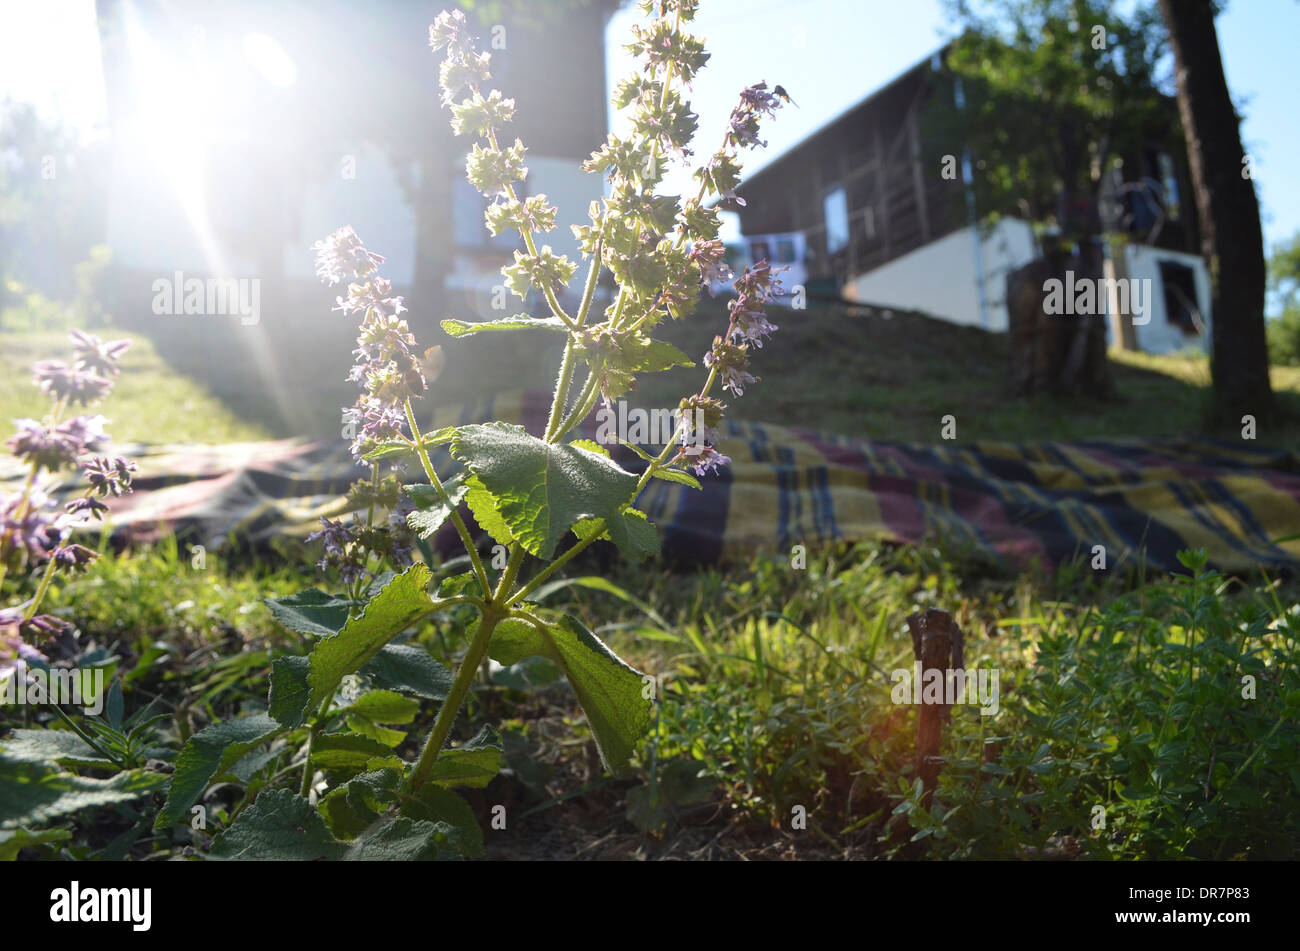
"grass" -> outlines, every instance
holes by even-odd
[[[97,332],[106,339],[130,339],[132,343],[122,362],[122,373],[103,411],[112,424],[107,429],[118,443],[206,442],[217,443],[266,439],[272,435],[262,424],[242,418],[195,381],[174,372],[163,360],[147,337],[132,333],[115,332],[110,329]],[[49,331],[27,332],[0,332],[0,419],[40,418],[49,412],[48,401],[31,382],[30,365],[40,359],[70,359],[70,348],[66,333]]]
[[[1110,353],[1118,396],[1111,401],[1007,397],[1003,392],[1005,336],[903,313],[891,318],[816,304],[803,311],[772,310],[780,331],[752,359],[752,371],[765,379],[740,398],[725,397],[734,416],[754,421],[896,441],[937,442],[943,416],[956,416],[958,441],[1028,442],[1123,437],[1167,438],[1202,435],[1210,385],[1208,360],[1198,356]],[[134,342],[119,389],[113,395],[114,436],[121,440],[215,442],[291,435],[269,398],[243,388],[224,401],[187,376],[175,372],[145,337],[126,333]],[[448,365],[425,399],[429,406],[460,403],[486,393],[523,389],[549,390],[561,350],[548,334],[496,334],[452,340],[430,327],[419,334],[422,343],[443,343]],[[59,358],[66,350],[62,334],[10,332],[2,335],[0,410],[6,418],[41,413],[44,405],[28,381],[27,365],[34,359]],[[1281,422],[1259,428],[1259,443],[1300,449],[1300,368],[1274,367],[1271,378],[1284,412]],[[697,360],[726,321],[722,301],[708,301],[690,319],[663,324],[657,333]],[[351,404],[355,394],[350,385],[314,375],[304,435],[337,436],[339,406]],[[701,366],[646,377],[626,399],[634,406],[671,408],[702,381]],[[1236,430],[1219,435],[1237,439]]]
[[[1025,857],[1067,847],[1091,858],[1295,857],[1300,846],[1289,818],[1300,806],[1296,676],[1300,631],[1291,590],[1268,583],[1239,588],[1197,566],[1126,593],[1083,570],[1001,577],[976,573],[936,548],[864,545],[813,552],[803,570],[766,555],[731,570],[675,574],[658,567],[618,565],[552,593],[547,605],[579,614],[635,666],[659,678],[658,718],[628,777],[604,775],[570,689],[561,681],[527,685],[499,670],[476,686],[458,737],[471,737],[485,721],[502,729],[510,771],[482,793],[483,803],[509,803],[510,829],[491,837],[489,857]],[[272,561],[210,559],[201,570],[172,544],[100,561],[56,592],[91,642],[117,657],[129,713],[155,701],[167,714],[161,756],[210,722],[264,709],[270,660],[304,647],[274,624],[261,599],[325,582],[293,552]],[[915,711],[891,702],[891,671],[912,663],[905,616],[929,605],[950,609],[967,635],[967,666],[1000,670],[1000,714],[988,719],[969,706],[957,708],[944,731],[944,768],[935,807],[925,810],[911,781]],[[465,646],[465,630],[454,615],[419,625],[418,638],[436,657],[451,663]],[[136,858],[206,842],[184,828],[168,836],[138,840]],[[409,733],[425,735],[437,704],[426,703]],[[1258,700],[1242,702],[1242,671],[1257,678]],[[790,826],[796,805],[810,816],[807,831]],[[1089,827],[1099,803],[1109,818],[1105,831]],[[91,842],[99,835],[86,818],[76,834]],[[575,578],[601,566],[590,560],[574,564]]]
[[[1071,847],[1087,858],[1292,857],[1300,852],[1290,817],[1300,810],[1298,639],[1295,587],[1219,578],[1189,559],[1185,575],[1100,585],[1094,573],[1068,564],[1053,574],[1001,575],[934,547],[863,544],[811,552],[805,569],[766,554],[726,569],[680,574],[656,565],[627,566],[588,552],[568,573],[597,581],[557,589],[550,598],[582,618],[635,666],[660,678],[658,718],[630,777],[615,780],[602,772],[571,691],[565,685],[484,674],[457,735],[468,738],[486,721],[501,726],[510,771],[470,804],[510,802],[510,830],[491,838],[492,857],[1026,857]],[[983,331],[816,309],[775,316],[783,331],[755,358],[755,371],[772,379],[733,404],[749,418],[890,439],[934,440],[942,414],[957,415],[960,439],[1020,440],[1197,433],[1208,377],[1204,359],[1115,355],[1120,401],[1094,405],[999,397],[1001,340]],[[83,631],[81,648],[117,658],[129,714],[155,702],[166,714],[157,747],[164,759],[207,723],[265,709],[269,667],[276,653],[305,648],[274,624],[261,599],[328,584],[309,563],[316,553],[290,549],[248,557],[209,552],[202,566],[170,540],[99,560],[85,575],[59,582],[51,602]],[[945,766],[935,806],[925,809],[911,776],[915,712],[891,702],[889,671],[911,663],[905,616],[929,605],[951,610],[968,637],[967,666],[999,668],[1003,693],[998,718],[959,708],[944,733]],[[112,408],[117,438],[156,441],[266,438],[210,394],[172,371],[147,341],[136,336]],[[537,346],[520,336],[480,363],[472,342],[439,383],[433,398],[450,401],[478,386],[545,388]],[[0,403],[11,417],[43,411],[25,365],[67,351],[61,334],[5,334]],[[102,827],[89,813],[72,821],[76,844],[58,854],[92,856],[129,828],[148,829],[146,813],[118,816]],[[455,615],[420,626],[417,637],[435,656],[454,663],[466,641]],[[135,857],[168,857],[207,841],[183,827],[168,834],[122,840]],[[635,402],[667,406],[699,378],[697,369],[647,381]],[[716,310],[665,331],[687,353],[703,352],[720,317]],[[1300,371],[1274,371],[1286,404],[1296,401]],[[428,703],[408,730],[426,736],[437,704]],[[1257,681],[1257,700],[1242,702],[1243,672]],[[794,807],[807,809],[808,830],[790,827]],[[1286,429],[1261,434],[1261,440],[1293,444]],[[1109,819],[1104,831],[1091,825],[1098,804]]]

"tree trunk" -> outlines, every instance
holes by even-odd
[[[1046,255],[1006,274],[1006,303],[1008,314],[1008,351],[1007,390],[1013,396],[1026,396],[1043,391],[1069,397],[1085,396],[1101,400],[1113,397],[1113,384],[1106,349],[1106,322],[1102,316],[1048,313],[1046,305],[1048,281],[1055,281],[1068,288],[1072,279],[1095,281],[1101,274],[1101,265],[1094,252],[1075,257],[1056,250],[1047,250]]]
[[[1227,88],[1220,55],[1211,0],[1160,0],[1160,10],[1168,28],[1177,71],[1177,98],[1185,134],[1202,240],[1202,252],[1210,273],[1212,292],[1212,370],[1216,414],[1221,422],[1239,422],[1244,413],[1260,418],[1272,415],[1274,404],[1269,378],[1264,316],[1265,267],[1258,203],[1241,144],[1239,121]]]

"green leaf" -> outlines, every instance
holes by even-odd
[[[527,551],[544,560],[550,560],[562,535],[580,518],[614,516],[635,492],[637,477],[621,469],[609,458],[575,446],[549,444],[526,433],[522,427],[495,423],[462,427],[452,443],[452,454],[470,468],[495,502],[495,509]]]
[[[598,538],[612,541],[624,556],[639,561],[650,555],[657,555],[660,550],[660,540],[657,528],[647,520],[643,512],[635,509],[629,509],[605,519],[582,519],[574,525],[573,530],[578,539],[585,541],[599,529]]]
[[[660,372],[676,366],[694,367],[695,365],[686,354],[671,344],[656,340],[652,340],[637,352],[635,365],[629,368],[637,372]]]
[[[644,513],[634,508],[630,508],[625,511],[606,518],[606,530],[610,538],[624,556],[639,561],[648,556],[658,555],[660,551],[660,539],[657,527],[648,521]]]
[[[492,495],[475,476],[471,475],[466,481],[468,489],[465,499],[479,527],[489,535],[497,543],[508,547],[513,543],[514,539],[509,527],[496,507],[496,502]]]
[[[484,854],[484,843],[482,830],[471,808],[456,792],[426,783],[416,797],[407,799],[402,806],[402,814],[411,818],[434,823],[440,827],[440,841],[461,855],[478,858]]]
[[[365,693],[346,709],[377,723],[388,724],[404,724],[411,723],[419,709],[418,702],[389,690],[376,690]]]
[[[370,737],[391,748],[397,747],[405,740],[407,735],[404,731],[386,728],[374,722],[354,714],[350,714],[345,717],[349,730]],[[371,765],[368,760],[367,765]]]
[[[563,670],[554,662],[544,657],[528,657],[509,666],[501,667],[492,673],[492,679],[495,684],[511,689],[520,690],[529,690],[550,685],[563,677]]]
[[[673,468],[660,468],[653,471],[652,476],[667,481],[686,485],[698,490],[702,490],[702,486],[696,477],[684,471]]]
[[[230,768],[235,762],[255,747],[283,730],[283,725],[268,715],[255,715],[212,724],[190,738],[177,758],[174,771],[170,779],[166,800],[154,823],[154,829],[165,829],[181,821],[215,776]]]
[[[311,806],[307,800],[287,790],[272,789],[263,791],[239,816],[231,827],[216,838],[211,854],[213,858],[234,860],[283,861],[301,861],[342,858],[347,847],[332,838],[323,818]]]
[[[389,757],[392,752],[388,746],[380,741],[359,733],[326,733],[316,737],[312,744],[311,761],[316,767],[324,769],[339,769],[364,767],[374,759]]]
[[[523,314],[487,322],[468,322],[457,319],[445,319],[441,321],[441,328],[452,337],[461,337],[481,332],[490,332],[532,329],[544,329],[554,331],[564,332],[568,329],[559,317],[535,318]]]
[[[500,771],[502,747],[499,738],[490,728],[484,727],[475,737],[460,747],[442,750],[429,775],[429,781],[444,786],[466,786],[481,788],[487,785]]]
[[[122,727],[124,704],[120,679],[115,677],[107,693],[104,709],[104,715],[110,726],[115,730],[120,731]]]
[[[403,486],[416,509],[407,515],[407,525],[423,539],[430,537],[443,525],[463,499],[469,487],[459,477],[444,483],[444,488],[450,500],[450,505],[445,504],[435,488],[427,484],[414,484]]]
[[[511,665],[528,656],[544,656],[558,663],[564,670],[586,715],[606,767],[615,774],[627,764],[637,742],[649,731],[654,703],[644,692],[645,676],[625,663],[574,617],[566,615],[557,622],[541,628],[519,618],[509,618],[498,625],[489,647],[489,657],[504,665]]]
[[[102,756],[71,731],[49,729],[37,730],[16,729],[0,740],[7,759],[41,764],[58,763],[64,766],[87,766],[116,769],[116,765]]]
[[[300,725],[303,721],[310,692],[308,677],[310,666],[308,656],[286,655],[274,658],[272,665],[268,703],[268,713],[284,726],[290,728]]]
[[[419,821],[404,817],[397,817],[367,831],[357,838],[343,855],[343,861],[419,861],[430,860],[437,856],[439,827],[433,823]]]
[[[580,576],[555,580],[543,585],[533,592],[531,600],[539,603],[555,592],[568,587],[581,587],[604,592],[610,594],[642,611],[649,619],[661,629],[666,631],[671,629],[671,625],[649,604],[602,576]]]
[[[401,439],[381,441],[361,457],[365,461],[376,461],[404,454],[417,455],[414,443]],[[450,441],[455,431],[455,427],[445,427],[436,431],[422,434],[421,443],[426,450]]]
[[[53,819],[97,807],[129,802],[160,788],[165,779],[161,774],[139,770],[125,771],[105,780],[82,777],[41,764],[12,759],[0,754],[0,828],[6,829],[41,824]]]
[[[19,851],[24,848],[67,841],[71,838],[72,833],[70,829],[51,828],[39,830],[20,829],[0,831],[0,861],[15,861]]]
[[[315,637],[323,637],[337,632],[346,623],[349,611],[357,602],[342,599],[325,593],[315,588],[311,588],[296,594],[280,598],[264,600],[272,615],[281,625],[293,631]]]
[[[319,640],[310,656],[308,708],[315,709],[337,688],[343,677],[360,669],[389,641],[431,610],[433,603],[424,589],[433,576],[427,566],[417,562],[385,586],[366,606],[360,615],[349,620],[339,632]]]
[[[387,644],[361,670],[376,686],[410,694],[426,699],[438,701],[445,700],[454,682],[454,675],[450,670],[438,662],[422,647],[404,644]]]
[[[320,801],[319,810],[334,836],[340,839],[352,839],[370,827],[387,808],[398,800],[397,788],[401,777],[400,771],[395,769],[382,769],[360,774],[328,792]]]

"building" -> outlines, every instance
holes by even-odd
[[[969,189],[970,164],[959,148],[937,138],[925,119],[943,85],[934,81],[943,68],[943,50],[912,67],[745,180],[738,190],[747,203],[739,212],[742,235],[771,247],[783,233],[800,232],[807,241],[806,269],[810,293],[820,290],[852,300],[898,309],[922,311],[953,322],[1004,332],[1009,324],[1004,294],[1006,275],[1039,255],[1032,227],[1027,221],[1004,217],[989,229],[973,225],[980,215]],[[1154,143],[1140,155],[1125,156],[1119,177],[1099,184],[1100,207],[1113,211],[1111,230],[1127,234],[1123,260],[1107,262],[1106,275],[1149,281],[1151,305],[1144,324],[1133,327],[1139,349],[1157,353],[1208,345],[1210,294],[1208,274],[1201,257],[1190,194],[1182,139]]]
[[[439,99],[439,56],[428,47],[428,26],[442,6],[390,0],[360,4],[338,0],[229,0],[220,4],[177,4],[160,0],[96,0],[113,141],[106,235],[114,256],[118,324],[150,334],[171,362],[202,377],[223,396],[272,397],[290,428],[319,428],[320,400],[344,383],[355,338],[354,321],[330,312],[337,290],[324,288],[315,277],[311,244],[349,223],[369,246],[388,258],[382,271],[407,302],[412,330],[424,342],[438,339],[437,320],[450,315],[471,318],[490,315],[491,296],[515,243],[490,237],[483,225],[484,199],[464,180],[464,158],[473,140],[453,137]],[[556,228],[541,240],[574,257],[577,250],[568,225],[586,221],[587,205],[603,193],[599,176],[583,174],[578,165],[606,139],[604,30],[615,0],[571,0],[543,5],[477,3],[479,44],[492,53],[493,86],[516,100],[518,113],[510,131],[528,146],[526,194],[546,193],[559,208]],[[194,279],[257,282],[257,319],[247,314],[158,314],[155,285]]]

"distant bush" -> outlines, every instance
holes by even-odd
[[[73,315],[66,306],[13,279],[8,279],[3,284],[3,293],[0,297],[0,331],[56,331],[67,330],[74,326]]]
[[[82,327],[108,326],[113,322],[105,306],[108,291],[107,284],[112,257],[111,249],[107,245],[99,244],[90,248],[88,258],[74,268],[76,288],[72,309]]]
[[[1269,361],[1271,365],[1300,366],[1300,309],[1288,309],[1278,317],[1267,322],[1266,329]]]

